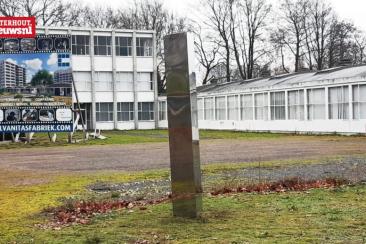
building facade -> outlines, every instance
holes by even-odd
[[[73,79],[72,75],[72,69],[68,69],[64,70],[57,70],[54,72],[53,79],[53,83],[56,84],[71,84]]]
[[[5,60],[1,60],[3,61],[0,61],[0,88],[8,88],[23,87],[26,82],[26,70],[25,68],[11,62]]]
[[[123,130],[132,129],[153,129],[158,127],[158,105],[156,64],[155,35],[153,31],[120,30],[104,29],[70,28],[53,28],[39,27],[36,34],[47,34],[51,35],[64,34],[71,35],[72,58],[71,58],[73,75],[76,87],[77,97],[73,93],[73,101],[79,100],[88,129],[110,130],[115,129]],[[65,76],[60,74],[55,85],[63,83]]]
[[[308,133],[321,133],[366,134],[366,65],[356,67],[342,67],[316,72],[298,73],[246,81],[237,81],[228,83],[204,86],[197,88],[198,94],[198,106],[199,128],[205,129],[251,131],[289,132]],[[159,128],[167,128],[167,113],[166,97],[159,97]]]

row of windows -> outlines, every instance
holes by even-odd
[[[352,101],[350,101],[350,92],[348,86],[332,87],[328,89],[328,100],[326,103],[326,90],[323,88],[311,89],[307,89],[305,98],[305,90],[300,90],[288,91],[286,104],[286,93],[283,91],[279,92],[252,94],[211,97],[198,99],[198,110],[199,120],[280,120],[322,120],[326,119],[326,107],[328,104],[328,118],[335,120],[343,120],[350,119],[350,102],[353,109],[352,119],[366,119],[366,85],[356,85],[352,87]],[[305,110],[308,116],[305,119]]]
[[[97,82],[112,82],[113,78],[113,74],[112,72],[100,71],[95,71],[94,76],[95,74],[94,80]],[[116,82],[133,82],[133,72],[116,72],[116,76],[115,78]],[[91,72],[77,71],[73,72],[73,73],[75,81],[80,81],[91,82]],[[136,78],[137,82],[149,82],[153,81],[153,72],[137,72],[137,76]]]
[[[96,122],[110,122],[114,121],[113,103],[96,103]],[[117,121],[134,121],[134,102],[121,102],[117,104]],[[138,120],[143,121],[149,121],[154,120],[154,102],[138,102]]]
[[[73,35],[72,38],[72,54],[79,55],[90,55],[90,36],[84,35]],[[107,56],[112,56],[112,37],[108,36],[94,36],[94,55]],[[132,37],[115,37],[115,50],[117,56],[132,56]],[[144,38],[136,38],[136,56],[152,56],[153,48],[152,38]]]

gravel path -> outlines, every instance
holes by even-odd
[[[321,164],[295,165],[283,167],[265,168],[250,168],[224,172],[213,175],[203,175],[203,185],[206,190],[216,186],[218,181],[221,184],[235,184],[244,182],[248,183],[273,182],[289,178],[298,177],[304,180],[313,180],[329,178],[335,178],[346,179],[353,183],[358,183],[362,182],[366,183],[366,157],[356,156],[349,156],[335,161],[329,160],[322,161]],[[118,193],[120,197],[127,200],[146,199],[153,199],[165,196],[171,192],[170,179],[161,179],[163,180],[143,181],[118,184],[103,183],[99,183],[89,186],[89,190],[100,193],[107,193],[111,192]]]
[[[114,145],[98,146],[63,147],[41,148],[0,150],[0,168],[43,171],[48,172],[62,172],[99,171],[112,170],[133,171],[164,168],[169,167],[169,158],[168,143],[149,143],[145,144]],[[316,158],[325,156],[344,155],[366,154],[366,138],[358,137],[293,137],[288,137],[269,139],[235,140],[201,140],[201,163],[244,162],[281,160],[295,159]]]

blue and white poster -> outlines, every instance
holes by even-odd
[[[35,38],[24,38],[0,39],[0,133],[21,132],[25,133],[32,132],[71,132],[73,128],[72,95],[72,85],[73,79],[71,66],[70,41],[71,39],[69,35],[42,35]]]

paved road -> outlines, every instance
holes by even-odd
[[[115,170],[134,171],[139,170],[165,168],[169,166],[169,158],[168,143],[149,143],[145,144],[115,145],[97,146],[63,147],[45,148],[0,150],[0,168],[6,168],[54,172],[69,171],[75,172],[82,171]],[[366,138],[326,137],[283,137],[285,138],[250,140],[205,140],[201,141],[201,159],[203,163],[240,162],[265,161],[287,159],[302,159],[323,156],[348,155],[355,154],[366,154]]]

